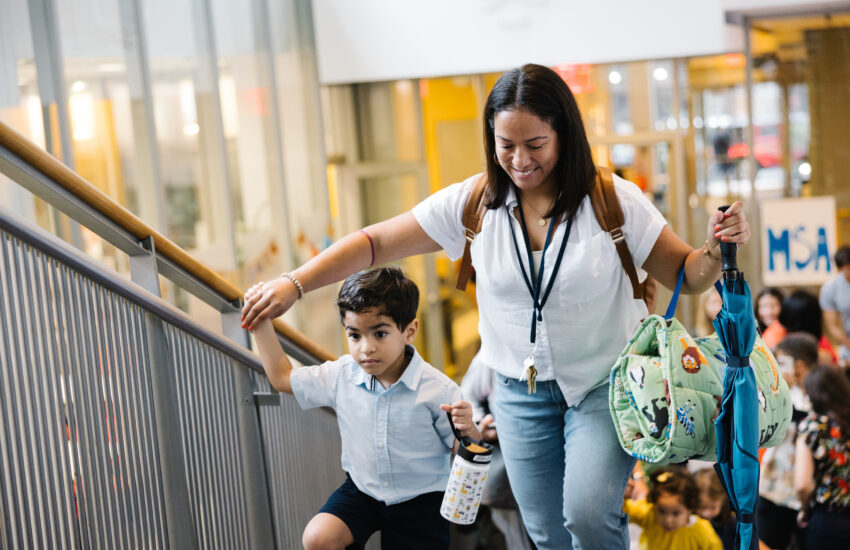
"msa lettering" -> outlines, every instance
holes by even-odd
[[[831,263],[827,240],[826,228],[822,226],[817,228],[815,240],[813,244],[810,239],[810,232],[803,226],[784,230],[775,234],[773,227],[767,229],[769,270],[774,271],[781,269],[792,271],[792,260],[796,270],[804,270],[812,264],[815,271],[831,272]],[[825,266],[821,269],[821,259]]]

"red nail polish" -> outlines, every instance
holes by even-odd
[[[726,242],[727,240],[728,239],[724,236],[725,237],[721,237],[721,241]]]

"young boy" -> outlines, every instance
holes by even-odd
[[[320,365],[295,369],[281,348],[270,321],[255,326],[255,335],[265,372],[274,388],[294,395],[301,408],[327,406],[335,409],[342,441],[342,464],[347,479],[306,526],[302,539],[305,549],[363,547],[374,531],[380,531],[383,548],[449,548],[449,524],[439,513],[451,466],[450,460],[455,441],[445,411],[451,412],[455,425],[462,434],[481,437],[472,420],[472,407],[462,399],[458,386],[442,373],[425,362],[411,345],[418,329],[417,310],[420,292],[398,267],[381,267],[360,272],[343,281],[337,303],[351,354]],[[262,282],[246,292],[246,299],[260,290]]]

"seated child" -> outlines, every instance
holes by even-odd
[[[473,422],[471,404],[461,400],[460,388],[444,374],[425,362],[411,345],[418,329],[416,314],[420,296],[417,287],[398,267],[381,267],[356,273],[344,281],[336,301],[351,353],[320,365],[295,369],[281,347],[269,320],[254,327],[262,364],[271,384],[277,389],[294,395],[301,408],[332,407],[336,413],[342,442],[342,467],[347,476],[344,482],[306,526],[302,539],[305,549],[363,547],[374,531],[380,531],[383,548],[449,548],[449,524],[439,513],[451,466],[451,455],[455,440],[446,414],[448,410],[461,434],[481,438]],[[261,282],[246,293],[246,299],[262,288]]]
[[[736,524],[735,514],[730,509],[728,498],[724,490],[721,482],[713,468],[705,468],[697,471],[694,475],[699,492],[699,506],[697,510],[698,515],[704,519],[709,521],[723,544],[724,550],[735,550]]]
[[[632,500],[626,497],[623,509],[629,516],[630,520],[642,528],[639,544],[640,550],[722,550],[722,544],[711,525],[708,521],[693,515],[699,504],[699,491],[692,475],[683,469],[661,468],[650,473],[650,488],[647,500]]]

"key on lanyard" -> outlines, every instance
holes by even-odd
[[[528,390],[528,394],[536,393],[536,377],[538,373],[534,365],[534,362],[538,339],[535,339],[530,355],[523,361],[524,368],[519,379],[521,381],[527,378]],[[542,325],[542,316],[539,316],[537,321],[538,335],[541,323]]]

